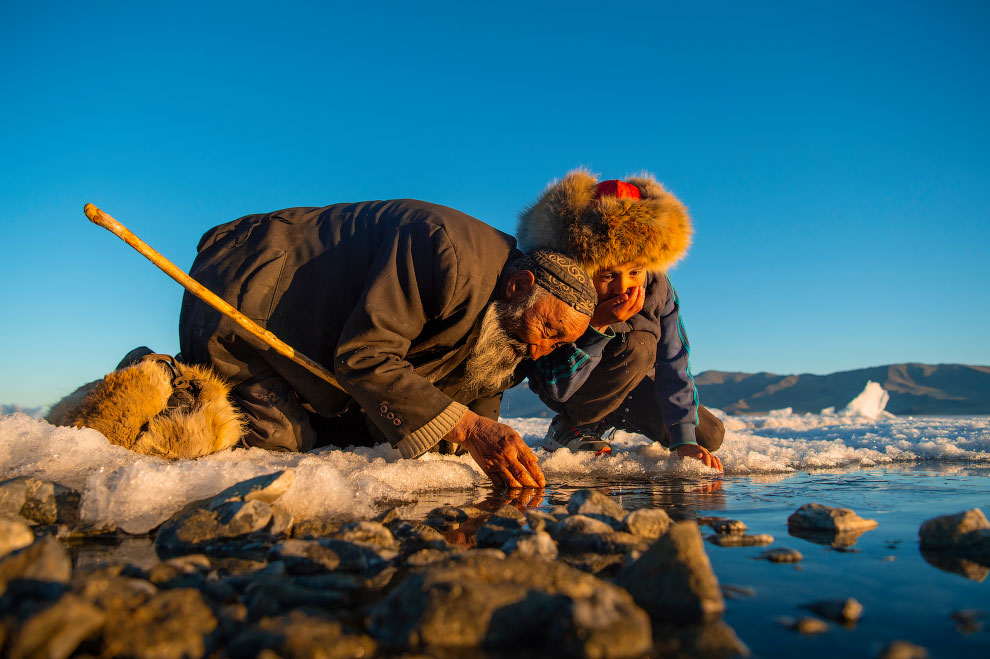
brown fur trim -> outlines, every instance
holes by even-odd
[[[625,180],[639,189],[642,196],[639,200],[606,196],[594,202],[594,194],[598,178],[582,168],[567,174],[562,180],[552,182],[535,203],[520,214],[517,236],[520,249],[527,251],[540,248],[557,250],[571,256],[592,274],[602,268],[635,261],[650,270],[667,270],[686,253],[691,241],[692,227],[686,208],[651,175],[643,172]]]
[[[150,358],[111,373],[102,380],[85,385],[54,405],[46,418],[52,424],[95,428],[114,444],[145,454],[171,458],[191,458],[209,454],[237,445],[243,431],[243,421],[229,399],[230,386],[209,368],[195,365],[175,364],[178,376],[193,382],[196,399],[190,404],[169,407],[169,400],[173,393],[173,373],[155,360]]]

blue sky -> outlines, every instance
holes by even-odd
[[[692,343],[694,369],[824,373],[895,362],[990,364],[990,229],[990,4],[979,2],[839,2],[824,3],[653,2],[423,3],[120,2],[4,3],[0,11],[3,102],[0,106],[3,304],[0,325],[0,402],[42,406],[112,368],[123,353],[140,344],[175,353],[180,288],[122,242],[84,220],[82,205],[93,201],[183,268],[190,266],[199,236],[210,227],[248,213],[366,199],[414,197],[452,206],[512,233],[517,213],[551,180],[580,165],[611,179],[649,169],[689,206],[696,228],[695,246],[672,274]]]

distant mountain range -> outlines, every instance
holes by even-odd
[[[828,407],[842,408],[861,392],[869,380],[877,382],[891,395],[885,410],[897,415],[940,414],[990,414],[990,366],[976,366],[953,364],[932,365],[909,363],[873,367],[822,375],[781,375],[763,372],[754,374],[716,371],[705,371],[695,376],[702,405],[737,414],[752,414],[790,407],[796,412],[817,413]],[[503,401],[502,416],[507,417],[548,417],[553,415],[525,384],[506,392]]]
[[[45,411],[45,407],[24,408],[17,405],[0,404],[0,415],[8,414],[21,413],[25,414],[33,418],[40,419]]]

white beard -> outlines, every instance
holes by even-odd
[[[528,306],[524,304],[513,305],[504,301],[496,301],[489,304],[483,318],[479,337],[466,363],[465,376],[465,385],[479,392],[493,392],[506,390],[512,383],[512,377],[517,366],[526,356],[526,345],[509,337],[503,326],[518,321]]]

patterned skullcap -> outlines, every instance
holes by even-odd
[[[513,264],[521,270],[527,270],[533,273],[537,284],[548,290],[551,294],[584,315],[592,316],[597,303],[597,294],[589,275],[573,260],[559,252],[543,249],[538,249],[526,253]]]

